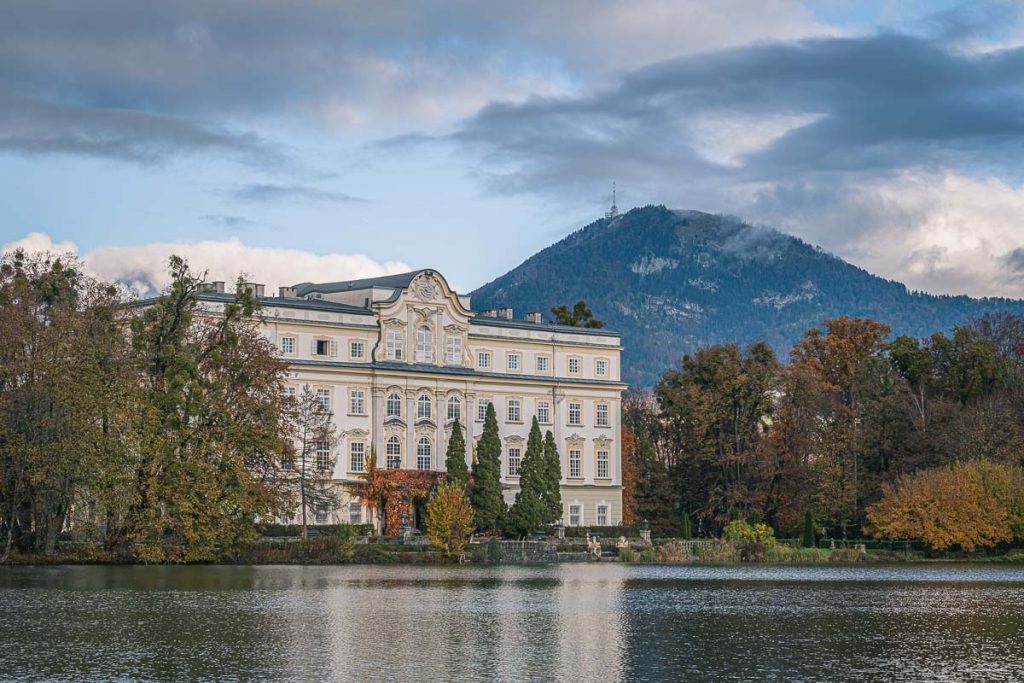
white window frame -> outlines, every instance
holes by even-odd
[[[446,363],[449,365],[462,365],[462,337],[458,334],[448,334],[446,337]]]
[[[417,443],[417,455],[416,464],[418,470],[430,470],[432,463],[432,449],[430,439],[426,437],[421,437]]]
[[[295,355],[296,351],[297,339],[293,336],[281,336],[281,353],[284,355]]]
[[[350,392],[350,414],[361,416],[366,414],[365,390],[360,389],[352,389]]]
[[[582,449],[578,448],[570,448],[568,451],[568,479],[582,479]]]
[[[416,414],[416,420],[425,419],[432,419],[432,407],[433,399],[427,394],[421,394],[417,397],[416,406],[417,409]]]
[[[483,422],[486,418],[487,407],[491,402],[490,398],[481,397],[477,399],[477,411],[476,420],[479,422]]]
[[[352,340],[350,343],[350,358],[360,360],[365,358],[365,342],[361,340]]]
[[[599,377],[607,377],[609,373],[609,361],[603,358],[595,359],[595,375]]]
[[[609,526],[610,508],[609,504],[597,504],[596,506],[595,525],[599,527]]]
[[[551,424],[551,406],[550,401],[544,400],[539,400],[537,403],[537,416],[539,424]]]
[[[596,478],[601,479],[610,479],[610,470],[609,466],[610,462],[610,455],[608,450],[600,450],[596,452],[595,460],[596,466]]]
[[[545,373],[549,372],[550,368],[550,360],[549,356],[545,355],[538,355],[535,362],[536,364],[536,371],[539,373]]]
[[[492,365],[492,354],[488,351],[477,351],[477,365],[479,369],[491,369]]]
[[[365,460],[366,450],[365,443],[361,441],[354,441],[350,443],[350,472],[366,472]]]
[[[386,456],[386,469],[399,469],[402,465],[402,455],[401,440],[396,436],[390,436],[387,441],[385,446]]]
[[[324,387],[318,387],[316,390],[316,399],[322,411],[331,411],[331,396],[332,392],[330,388]]]
[[[575,356],[570,356],[567,361],[567,372],[571,375],[578,375],[582,373],[582,358]]]
[[[433,337],[434,339],[433,331],[428,325],[421,325],[416,331],[415,363],[433,363],[434,358]]]
[[[583,514],[582,505],[573,503],[568,506],[569,512],[568,526],[575,527],[583,526]]]
[[[447,401],[447,421],[461,420],[461,400],[456,396],[450,396]]]
[[[349,523],[354,525],[363,524],[363,507],[361,503],[357,502],[349,502]]]
[[[582,401],[570,401],[568,404],[567,417],[569,426],[582,426]]]
[[[330,471],[332,467],[332,457],[330,443],[326,441],[318,441],[314,443],[315,453],[315,466],[318,471]]]
[[[386,400],[386,417],[401,417],[402,411],[402,396],[397,392],[390,392]]]
[[[522,423],[522,400],[518,398],[508,398],[506,402],[506,422],[517,423]]]
[[[510,352],[506,354],[506,368],[508,371],[517,372],[521,371],[522,363],[522,355],[517,352]]]
[[[521,472],[522,454],[522,449],[518,446],[510,446],[507,450],[507,468],[509,477],[519,477]]]
[[[595,426],[600,427],[610,427],[610,406],[606,403],[597,403],[595,406]]]
[[[283,390],[283,394],[285,398],[292,398],[296,397],[296,388],[293,386],[286,386]]]
[[[404,330],[388,329],[385,334],[385,344],[386,360],[399,361],[403,360],[404,352]]]
[[[337,342],[333,341],[328,338],[317,338],[312,341],[312,355],[319,357],[337,357]],[[326,352],[321,352],[321,344],[325,345],[323,350]]]

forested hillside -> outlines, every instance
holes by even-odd
[[[890,324],[894,335],[926,336],[938,330],[946,330],[990,311],[1024,312],[1024,302],[1006,299],[975,299],[964,296],[940,296],[911,292],[902,284],[873,275],[796,238],[774,230],[747,225],[735,219],[693,211],[672,211],[663,206],[646,206],[611,219],[600,219],[540,252],[516,268],[472,293],[475,310],[511,306],[519,316],[529,310],[548,311],[552,306],[586,299],[595,315],[624,336],[624,380],[641,387],[652,387],[666,368],[678,363],[684,353],[705,345],[723,342],[745,343],[763,338],[783,358],[806,330],[829,318],[845,315],[867,317]]]

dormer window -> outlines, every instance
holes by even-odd
[[[421,363],[433,363],[433,335],[431,329],[426,326],[421,326],[416,333],[416,362]]]

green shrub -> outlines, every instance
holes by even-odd
[[[620,561],[632,563],[640,561],[640,553],[632,548],[626,547],[619,549],[618,556]]]
[[[383,546],[378,544],[360,544],[355,546],[353,558],[355,562],[373,564],[389,564],[397,562],[397,557],[395,553],[388,550]]]

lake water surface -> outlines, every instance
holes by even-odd
[[[470,681],[765,680],[835,681],[1024,680],[1024,570],[993,566],[720,567],[565,564],[539,567],[295,566],[109,567],[0,568],[0,680],[125,680]]]

